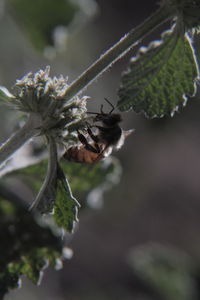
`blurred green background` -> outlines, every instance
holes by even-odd
[[[173,117],[156,120],[149,120],[132,112],[123,113],[123,129],[135,128],[136,132],[128,138],[123,148],[115,155],[120,159],[123,169],[122,181],[106,194],[99,208],[84,209],[79,216],[79,225],[74,235],[67,237],[69,246],[74,250],[73,259],[64,262],[63,269],[57,272],[50,268],[45,271],[41,286],[35,286],[24,277],[21,289],[9,293],[5,299],[24,300],[22,299],[37,300],[43,299],[70,300],[122,300],[157,300],[200,299],[199,289],[200,269],[200,154],[200,120],[199,116],[200,104],[198,97],[190,100],[185,108]],[[33,40],[28,36],[23,23],[16,12],[17,1],[9,1],[9,7],[1,0],[0,27],[0,84],[10,89],[17,78],[21,78],[25,73],[42,69],[47,65],[51,65],[51,76],[62,74],[72,81],[114,43],[133,27],[139,24],[155,10],[157,1],[111,0],[107,1],[99,0],[95,2],[82,1],[85,9],[84,13],[78,15],[68,29],[64,48],[56,54],[53,48],[49,47],[44,50],[45,56],[41,53],[42,46],[34,45]],[[90,96],[89,110],[98,111],[106,96],[114,105],[117,101],[117,90],[119,86],[121,73],[125,69],[132,52],[115,65],[83,93]],[[0,117],[1,141],[10,135],[16,127],[18,115],[1,107]],[[47,25],[50,19],[48,10],[43,13],[42,21]],[[52,37],[45,39],[52,45]],[[49,27],[43,31],[49,36]],[[71,1],[75,7],[79,1]]]

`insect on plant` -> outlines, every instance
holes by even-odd
[[[94,190],[103,192],[107,187],[116,183],[121,173],[120,164],[114,159],[107,164],[95,164],[123,146],[125,139],[133,130],[124,131],[121,127],[122,115],[114,112],[117,107],[122,113],[131,109],[136,113],[141,113],[149,119],[173,116],[177,111],[181,111],[190,97],[197,95],[197,91],[200,86],[198,52],[195,45],[200,32],[200,0],[162,0],[157,10],[142,23],[132,29],[106,51],[81,74],[72,82],[62,75],[58,77],[50,77],[50,66],[35,73],[30,72],[16,81],[13,93],[0,86],[0,103],[13,108],[13,112],[20,111],[25,121],[24,125],[0,144],[0,156],[1,172],[0,193],[1,235],[3,239],[1,243],[0,280],[0,299],[11,289],[19,287],[20,275],[26,275],[35,283],[40,282],[40,275],[49,260],[56,267],[58,258],[63,259],[63,246],[58,239],[56,228],[56,239],[52,236],[54,231],[51,222],[48,230],[38,220],[42,214],[47,215],[47,220],[52,219],[56,226],[69,233],[73,232],[78,220],[78,213],[81,206],[72,193],[85,195]],[[134,52],[127,69],[123,73],[117,94],[119,98],[115,107],[106,99],[111,108],[109,112],[104,112],[102,104],[99,112],[87,112],[87,96],[79,96],[88,86],[94,82],[130,51]],[[42,142],[47,149],[47,157],[31,157],[25,168],[17,156],[17,169],[11,158],[17,150],[30,140],[34,139],[38,136],[42,137]],[[11,188],[6,183],[16,181],[4,179],[2,175],[24,178],[33,193],[37,192],[29,210],[30,217],[27,217],[27,206],[29,199],[20,196],[19,189]],[[145,48],[142,42],[152,34],[160,32],[160,40],[152,41]],[[61,162],[59,149],[65,147],[64,159],[75,162],[71,164]],[[60,8],[63,16],[62,2],[68,6],[71,1],[63,0],[56,6],[56,10]],[[25,7],[25,1],[10,1],[8,7],[21,2],[20,7]],[[24,15],[26,21],[31,19],[29,6]],[[45,11],[52,6],[46,4],[44,15],[53,15],[54,11],[49,14]],[[39,11],[34,14],[36,21],[40,11],[40,6],[34,5]],[[40,32],[37,25],[31,32]],[[20,21],[24,14],[20,8]],[[87,171],[92,164],[92,173]],[[195,297],[187,295],[187,300]]]
[[[80,146],[72,146],[64,153],[63,157],[68,160],[81,163],[95,163],[108,156],[112,153],[113,149],[116,150],[120,149],[123,145],[126,137],[133,132],[133,129],[125,131],[118,125],[122,121],[121,114],[112,112],[116,109],[109,100],[105,98],[106,102],[112,107],[109,113],[105,113],[103,110],[103,105],[101,105],[100,113],[90,112],[87,113],[96,115],[91,119],[91,123],[89,123],[86,130],[88,136],[86,136],[77,129],[78,139],[80,142]]]

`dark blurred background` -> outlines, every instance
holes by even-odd
[[[136,132],[128,138],[122,150],[115,154],[120,159],[123,169],[121,182],[105,195],[102,209],[86,209],[79,216],[80,222],[77,230],[70,240],[69,246],[73,249],[74,255],[72,259],[64,262],[64,268],[57,272],[51,269],[46,270],[41,284],[38,288],[24,278],[22,289],[10,293],[5,299],[27,299],[32,300],[51,299],[61,300],[65,299],[74,300],[105,300],[132,299],[141,300],[164,299],[198,299],[198,271],[200,264],[200,221],[199,217],[200,207],[200,120],[199,116],[200,106],[199,102],[196,98],[190,100],[186,107],[179,112],[172,118],[168,117],[158,120],[148,120],[143,116],[131,112],[122,114],[124,121],[122,125],[124,129],[135,128]],[[107,1],[97,0],[98,8],[95,16],[83,26],[69,35],[65,52],[59,54],[53,60],[49,61],[33,48],[30,42],[8,14],[4,14],[1,19],[0,34],[1,39],[0,48],[0,84],[10,88],[17,78],[21,78],[25,73],[43,68],[47,65],[51,65],[51,75],[68,75],[71,82],[77,76],[115,42],[133,27],[139,24],[157,8],[157,1],[111,0]],[[164,295],[165,288],[160,289],[146,279],[144,274],[139,275],[129,257],[135,256],[134,251],[142,246],[146,249],[154,249],[154,244],[156,249],[176,249],[174,253],[175,259],[186,255],[191,265],[186,273],[188,281],[180,281],[181,293],[176,298],[175,294]],[[117,101],[117,88],[119,87],[121,72],[125,70],[130,56],[136,53],[132,52],[115,65],[84,92],[93,99],[89,102],[91,110],[98,110],[105,96],[115,105]],[[13,130],[17,117],[10,112],[5,117],[1,113],[1,136],[8,136]],[[189,282],[188,286],[189,292],[183,292],[182,282]],[[11,121],[8,127],[7,118]],[[176,265],[172,261],[172,269]],[[170,281],[170,276],[167,272],[167,277]]]

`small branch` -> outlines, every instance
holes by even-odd
[[[90,84],[105,71],[114,63],[127,53],[129,50],[135,46],[155,29],[160,25],[166,22],[174,17],[171,10],[170,11],[169,6],[165,6],[161,6],[156,12],[144,21],[145,22],[133,29],[103,55],[84,72],[69,86],[65,93],[65,97],[66,101],[70,100],[74,96],[78,94]]]
[[[26,142],[35,135],[39,132],[39,128],[41,124],[41,120],[39,116],[35,114],[30,114],[29,118],[28,119],[22,128],[21,128],[8,139],[5,143],[1,145],[0,150],[0,165],[6,160]]]
[[[118,60],[124,55],[133,47],[156,28],[160,25],[168,20],[173,18],[173,13],[168,5],[163,5],[151,16],[142,24],[137,27],[133,29],[103,55],[84,72],[71,84],[62,97],[65,97],[66,102],[74,96],[78,94],[91,83],[114,63]],[[39,116],[33,113],[31,113],[29,118],[23,127],[19,130],[4,143],[0,148],[0,165],[7,159],[27,141],[39,132],[39,128],[41,124],[41,121]]]
[[[49,155],[48,162],[48,166],[46,176],[43,184],[36,198],[29,208],[30,211],[38,209],[40,212],[45,213],[49,213],[51,209],[51,207],[55,200],[56,189],[57,173],[57,164],[58,166],[57,157],[57,148],[55,140],[49,135],[47,136],[48,140]]]

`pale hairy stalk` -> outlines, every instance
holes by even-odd
[[[4,143],[0,146],[0,165],[5,161],[15,152],[31,138],[36,135],[39,131],[39,127],[41,126],[41,120],[39,116],[33,113],[32,112],[29,116],[29,117],[23,127],[21,128],[16,132]]]
[[[62,96],[67,101],[71,99],[74,96],[78,94],[90,84],[99,76],[110,67],[115,62],[123,56],[132,48],[139,42],[156,28],[163,23],[173,18],[172,12],[169,8],[169,6],[163,5],[153,14],[148,18],[140,25],[133,29],[127,34],[104,54],[84,72],[72,83]],[[4,162],[7,159],[27,141],[32,137],[39,132],[39,128],[41,124],[38,116],[32,113],[31,112],[30,116],[24,126],[8,139],[0,148],[0,164]]]
[[[149,34],[156,28],[168,20],[173,18],[172,13],[168,6],[163,5],[153,14],[148,18],[140,25],[133,29],[127,34],[104,54],[84,72],[69,86],[65,93],[65,97],[66,101],[70,100],[73,96],[77,95],[90,84],[99,76],[110,67],[114,63],[127,53],[130,49],[137,45],[141,40]]]
[[[55,187],[56,187],[57,173],[57,164],[58,166],[57,157],[57,148],[55,140],[50,135],[47,137],[48,141],[48,147],[49,153],[48,166],[46,176],[42,186],[36,198],[32,204],[29,209],[31,211],[37,209],[40,204],[44,206],[40,208],[43,210],[46,204],[48,208],[48,206],[49,202],[53,201],[55,197],[56,192]],[[42,202],[42,203],[39,202],[43,201]]]

